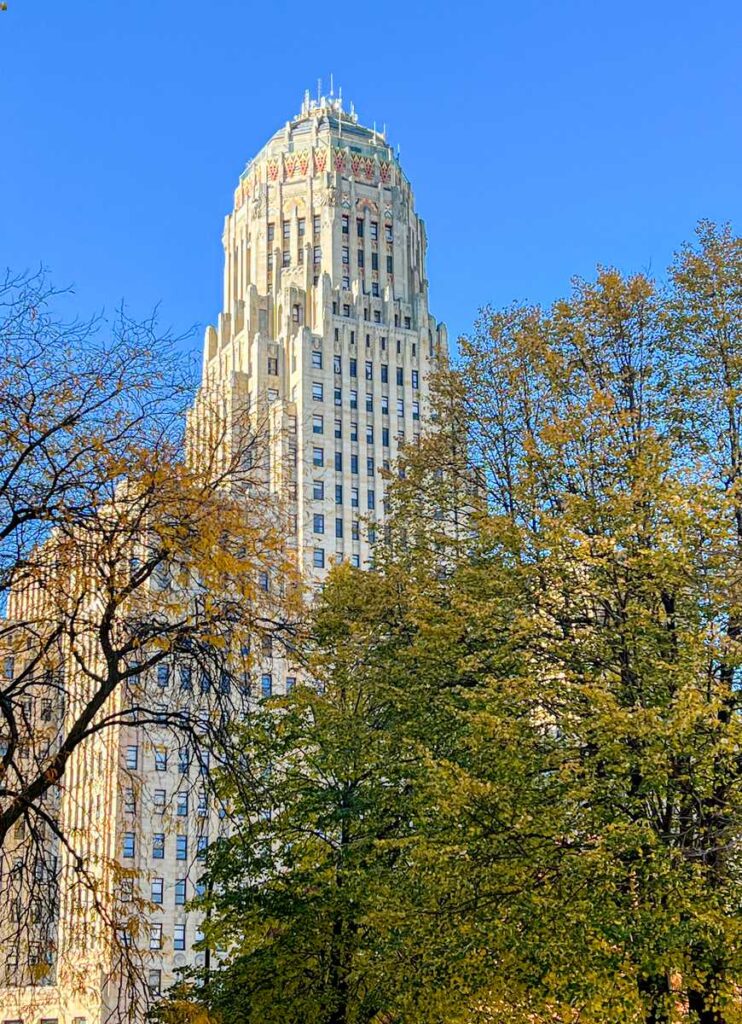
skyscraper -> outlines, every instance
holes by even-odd
[[[336,559],[366,565],[384,512],[384,470],[391,467],[401,444],[415,442],[428,413],[430,372],[447,351],[446,329],[429,314],[425,227],[415,211],[412,189],[383,134],[360,125],[354,111],[346,112],[339,98],[305,98],[300,114],[274,135],[242,173],[222,235],[225,254],[223,312],[205,334],[202,384],[190,415],[190,439],[196,448],[215,408],[233,431],[249,418],[262,432],[266,487],[287,515],[288,544],[294,547],[302,571],[310,581],[319,581]],[[190,948],[198,938],[199,919],[184,908],[197,889],[205,846],[227,824],[213,806],[203,778],[208,772],[208,750],[195,765],[186,761],[171,736],[134,725],[95,735],[74,755],[60,800],[60,820],[75,827],[105,889],[121,902],[138,895],[146,901],[138,934],[128,936],[141,959],[143,973],[154,995],[171,985],[177,969],[204,958]],[[0,1024],[101,1024],[128,999],[119,981],[115,944],[106,941],[104,924],[93,905],[80,907],[65,849],[59,848],[61,890],[56,940],[57,962],[31,973],[20,965],[25,986],[0,989]],[[260,673],[257,697],[286,690],[293,670],[285,660],[267,658]],[[170,688],[183,667],[161,665],[151,686]]]

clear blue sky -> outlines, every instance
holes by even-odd
[[[74,285],[79,310],[112,309],[123,297],[137,316],[160,302],[162,319],[179,330],[198,324],[193,347],[220,307],[222,222],[242,167],[274,131],[298,111],[304,89],[333,74],[365,123],[386,122],[428,225],[432,309],[456,335],[470,329],[479,306],[521,299],[546,302],[567,290],[572,274],[590,275],[597,263],[660,271],[700,217],[740,220],[740,68],[742,8],[738,2],[636,1],[391,2],[331,4],[237,0],[137,0],[12,0],[0,23],[0,263],[19,269],[45,263],[59,285]]]

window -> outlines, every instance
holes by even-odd
[[[372,281],[372,297],[379,297],[380,295],[379,285],[378,281]],[[374,316],[375,322],[380,322],[380,315],[379,311],[375,311]]]
[[[284,239],[290,239],[290,221],[284,220],[282,224],[283,234]]]
[[[268,374],[274,376],[278,374],[278,358],[268,357],[267,364],[267,370]]]
[[[300,245],[297,256],[298,256],[298,264],[303,266],[305,261],[304,256],[305,251],[303,246]]]
[[[371,510],[375,509],[375,491],[370,489],[367,493],[367,507]]]
[[[176,860],[183,861],[187,859],[188,839],[186,835],[176,835]]]
[[[151,994],[160,996],[161,992],[161,971],[158,969],[150,969],[148,972],[148,987]]]
[[[188,816],[188,809],[189,797],[187,792],[178,792],[176,795],[176,816]]]
[[[313,264],[317,265],[321,263],[321,247],[316,245],[313,249]]]
[[[185,924],[174,924],[173,943],[173,949],[177,951],[185,950],[186,946],[186,941],[185,936],[186,928]]]
[[[386,270],[388,274],[393,274],[393,256],[386,256]]]
[[[358,454],[351,454],[351,472],[354,476],[358,474]]]
[[[297,224],[298,222],[298,232],[299,236],[305,236],[305,218],[299,218]]]
[[[350,377],[357,378],[357,360],[351,357],[350,362]]]
[[[208,845],[208,836],[199,836],[197,839],[197,860],[205,862]]]
[[[313,231],[315,235],[319,234],[320,230],[320,216],[316,214],[313,218]]]
[[[370,236],[372,241],[378,240],[378,222],[374,221],[370,221]]]
[[[267,226],[267,238],[268,242],[273,242],[275,235],[275,227],[273,223],[269,223]]]
[[[135,834],[132,832],[127,832],[123,834],[122,841],[122,856],[127,859],[133,859],[135,856]]]
[[[186,901],[186,879],[177,879],[175,883],[175,890],[174,888],[175,895],[174,899],[175,905],[183,906]]]
[[[342,234],[349,234],[349,216],[344,214],[342,217]]]
[[[392,224],[387,223],[385,226],[385,235],[386,241],[393,241],[393,229]]]
[[[381,364],[381,383],[388,383],[388,364]]]
[[[3,663],[3,672],[6,679],[11,681],[14,677],[14,657],[10,656],[5,656]]]
[[[419,401],[412,401],[412,418],[416,421],[420,419],[420,405]]]
[[[273,268],[273,253],[267,255],[267,269],[269,276],[272,272]]]
[[[282,255],[282,267],[286,268],[290,266],[290,250],[283,250]]]
[[[126,767],[130,770],[136,770],[138,767],[138,745],[129,745],[126,749]]]
[[[313,552],[313,564],[315,568],[325,568],[325,553],[323,548],[315,548]]]
[[[343,538],[343,518],[335,518],[335,538]]]
[[[188,773],[190,760],[188,748],[186,747],[179,747],[179,770],[182,775]]]
[[[402,367],[398,367],[396,371],[396,381],[398,386],[402,386],[404,382],[404,375]]]
[[[342,460],[342,453],[336,450],[334,457],[334,467],[336,472],[342,472],[343,467]]]
[[[295,689],[296,683],[296,677],[290,676],[286,676],[286,693],[289,693]]]
[[[372,394],[368,393],[366,395],[366,400],[365,405],[366,411],[370,413],[373,412],[373,398]]]
[[[401,340],[397,338],[396,343],[396,349],[398,354],[402,353],[401,352]],[[395,315],[395,326],[398,325],[398,321],[399,317]]]
[[[341,252],[342,263],[346,265],[349,264],[349,246],[343,246]]]
[[[362,268],[364,267],[364,250],[359,248],[357,252],[357,262],[359,267]]]
[[[397,399],[397,416],[404,416],[404,403],[403,399]]]
[[[318,350],[313,350],[311,354],[311,364],[313,368],[317,368],[321,369],[323,365],[322,351]]]
[[[163,878],[151,878],[150,895],[150,899],[152,903],[159,904],[163,904],[163,897],[164,883]]]
[[[351,507],[355,508],[359,507],[359,490],[356,486],[351,489]]]
[[[350,305],[348,304],[344,304],[343,307],[343,316],[346,317],[350,317]]]
[[[372,252],[371,257],[371,264],[372,270],[378,270],[378,252]],[[378,284],[377,287],[378,290]]]
[[[313,466],[320,467],[324,466],[324,452],[323,448],[319,447],[313,447]]]
[[[368,424],[366,428],[366,440],[367,444],[372,445],[374,441],[374,432],[373,425]]]
[[[357,236],[361,239],[364,235],[364,222],[363,218],[356,218],[357,230]]]
[[[351,557],[351,564],[355,567],[360,567],[360,556],[357,554],[353,554]]]
[[[382,443],[383,447],[389,447],[389,427],[382,427]]]
[[[404,319],[404,326],[407,330],[411,328],[411,319],[409,316],[405,316]]]
[[[415,370],[411,371],[412,388],[418,391],[419,387],[419,371]]]
[[[136,802],[133,788],[126,788],[124,792],[124,812],[128,814],[136,814]]]
[[[373,380],[373,365],[372,361],[365,361],[365,376],[366,380]]]
[[[324,433],[323,421],[323,417],[320,413],[320,415],[313,415],[313,419],[312,421],[314,434],[320,434],[320,435]]]
[[[341,484],[336,484],[335,489],[335,504],[343,504],[343,488]]]
[[[353,443],[358,441],[358,422],[351,422],[350,427],[350,439]]]
[[[272,403],[278,401],[279,393],[277,389],[268,389],[267,394],[268,399],[269,403]]]
[[[169,679],[169,666],[161,663],[157,667],[157,685],[163,688],[167,686]]]
[[[269,673],[263,673],[261,676],[261,696],[264,698],[268,698],[272,696],[272,691],[273,687],[272,680],[272,675]]]
[[[153,803],[155,812],[160,814],[164,813],[166,804],[166,791],[163,789],[155,789],[153,795]]]
[[[164,859],[165,843],[165,835],[161,833],[153,833],[152,854],[153,859]]]
[[[380,311],[376,310],[374,312],[374,322],[377,323],[381,323],[381,315]]]
[[[152,950],[159,950],[162,946],[162,923],[152,923],[150,926],[150,933],[149,948]]]
[[[179,675],[180,689],[183,691],[190,691],[192,688],[192,669],[190,665],[184,664],[179,666]]]
[[[324,514],[314,514],[313,519],[313,532],[316,534],[324,534]]]
[[[349,276],[342,276],[342,288],[345,290],[350,290],[350,280]]]
[[[375,465],[373,457],[367,457],[367,476],[373,476],[375,472]]]
[[[314,401],[323,401],[323,387],[322,383],[318,382],[313,382],[312,387],[312,396]]]
[[[359,540],[359,521],[353,521],[351,525],[352,525],[352,540]]]
[[[350,394],[350,407],[352,410],[358,408],[358,394],[357,390],[351,389]]]
[[[335,420],[335,425],[334,434],[336,439],[340,439],[342,436],[342,423],[341,419],[337,418]]]
[[[167,750],[163,747],[159,747],[154,749],[155,769],[161,772],[166,771],[167,767]]]
[[[258,580],[260,589],[266,592],[269,590],[269,573],[265,570],[260,571]]]
[[[334,402],[335,406],[340,406],[342,403],[342,393],[341,388],[334,388]]]
[[[313,480],[313,500],[324,500],[324,485],[323,481],[319,480]]]
[[[342,361],[340,355],[334,355],[333,360],[333,370],[334,374],[341,374],[342,368]]]

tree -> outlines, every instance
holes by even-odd
[[[481,655],[467,664],[474,680],[470,700],[473,728],[457,757],[457,785],[447,828],[458,842],[445,848],[436,885],[438,896],[450,889],[445,866],[458,850],[457,891],[469,889],[468,918],[449,928],[437,962],[456,966],[469,980],[472,1003],[481,1018],[658,1021],[688,1018],[708,1024],[739,1020],[739,923],[740,733],[738,699],[737,420],[736,346],[740,303],[739,242],[726,230],[702,225],[699,246],[683,250],[664,295],[648,280],[601,270],[595,283],[577,282],[573,296],[546,312],[529,308],[486,313],[474,338],[465,345],[459,374],[473,458],[481,469],[490,508],[478,521],[477,545],[454,576],[460,596],[467,583],[480,598],[470,606],[470,633],[479,631]],[[488,965],[479,972],[468,961],[472,931]],[[508,795],[507,768],[517,766],[520,747],[530,754]],[[507,749],[492,756],[494,740]],[[497,914],[487,911],[495,893]]]
[[[384,921],[405,838],[412,833],[415,810],[414,778],[420,767],[413,750],[400,749],[398,724],[406,715],[395,696],[395,681],[386,674],[396,646],[398,605],[391,581],[344,566],[321,596],[314,618],[314,652],[307,664],[313,683],[299,686],[284,698],[268,701],[240,728],[243,776],[223,780],[220,793],[231,805],[238,825],[234,835],[210,849],[206,883],[209,894],[199,904],[206,911],[205,945],[228,951],[225,964],[202,973],[203,987],[190,993],[221,1021],[321,1021],[332,1024],[375,1021],[388,1004],[392,943]]]
[[[55,928],[60,899],[85,886],[108,925],[112,943],[121,910],[111,903],[117,868],[94,854],[96,819],[92,812],[82,830],[61,813],[68,770],[91,777],[93,764],[118,763],[121,731],[133,726],[157,737],[172,731],[196,758],[229,759],[227,723],[247,705],[250,665],[263,637],[290,629],[292,559],[283,546],[280,510],[264,491],[260,423],[245,414],[238,431],[221,416],[219,400],[202,390],[190,427],[192,457],[186,458],[184,405],[192,399],[192,383],[173,338],[158,336],[155,322],[135,324],[122,314],[103,341],[103,322],[63,324],[53,313],[55,294],[40,277],[7,278],[0,295],[0,592],[7,615],[0,628],[3,672],[0,691],[0,855],[4,877],[12,878],[15,901],[0,930],[8,962],[31,960],[33,981],[44,975],[56,948]],[[90,932],[82,909],[78,920],[65,922],[83,949]],[[76,915],[68,904],[60,913]]]

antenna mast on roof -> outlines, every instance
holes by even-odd
[[[334,75],[332,72],[330,75],[330,98],[334,98]]]

